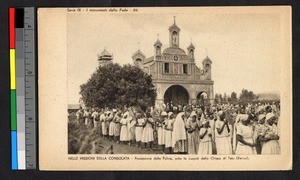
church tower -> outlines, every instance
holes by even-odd
[[[173,25],[169,27],[169,46],[171,47],[178,48],[179,46],[179,36],[180,28],[176,25],[175,18],[174,16],[174,23]]]
[[[112,63],[113,57],[113,55],[109,53],[105,48],[102,53],[99,55],[98,56],[98,61],[100,66],[102,66]]]
[[[161,55],[161,50],[162,44],[158,38],[157,40],[154,44],[154,55],[155,59],[159,59],[159,58]]]
[[[137,67],[142,68],[143,62],[145,58],[145,56],[139,49],[138,51],[134,53],[132,57],[134,65]]]
[[[210,58],[207,56],[206,57],[202,62],[203,69],[203,73],[205,77],[206,80],[211,80],[211,66],[212,62]]]
[[[194,52],[195,48],[193,44],[192,43],[188,46],[187,51],[188,49],[188,57],[189,57],[191,61],[192,61],[196,60],[194,58]]]

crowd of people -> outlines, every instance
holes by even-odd
[[[214,154],[223,155],[238,154],[242,155],[261,154],[280,154],[280,136],[279,132],[280,122],[280,104],[275,102],[271,104],[249,104],[245,106],[228,104],[198,107],[193,105],[181,106],[170,106],[162,105],[161,107],[149,108],[144,111],[140,108],[132,107],[119,109],[115,108],[109,109],[92,108],[80,109],[76,112],[77,122],[80,126],[86,126],[95,131],[106,140],[129,145],[135,145],[139,148],[145,147],[147,149],[152,150],[154,144],[159,146],[164,153],[177,154],[190,154],[209,155]]]

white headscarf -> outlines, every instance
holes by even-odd
[[[172,142],[172,147],[174,147],[177,141],[182,140],[186,140],[186,135],[184,119],[183,118],[184,112],[182,112],[178,114],[173,125]]]
[[[243,114],[239,114],[238,116],[237,114],[236,121],[234,124],[233,131],[233,150],[235,153],[237,146],[237,138],[236,140],[237,129],[239,125],[240,122],[245,121],[248,119],[249,115]]]
[[[271,112],[272,113],[267,113],[266,116],[266,122],[271,118],[275,117],[275,115]]]
[[[166,111],[163,111],[161,114],[161,116],[167,116],[168,115]]]
[[[196,112],[194,111],[192,111],[190,117],[197,116]]]
[[[173,114],[173,112],[169,112],[168,115],[169,120],[170,118]]]

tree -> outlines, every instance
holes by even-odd
[[[236,104],[238,100],[237,95],[237,93],[233,92],[232,91],[230,98],[228,98],[229,103],[234,104]]]
[[[156,91],[154,85],[152,84],[152,80],[151,76],[145,73],[140,69],[134,66],[130,65],[121,66],[117,64],[110,64],[103,66],[99,66],[88,81],[80,86],[80,94],[82,95],[82,99],[84,103],[87,107],[115,107],[134,106],[139,106],[144,109],[147,107],[154,105],[155,100],[156,96]]]
[[[223,103],[223,99],[222,94],[219,94],[219,103],[222,104]]]
[[[215,97],[215,104],[217,104],[221,101],[219,101],[219,96],[216,92]]]
[[[239,98],[239,102],[243,104],[246,104],[250,103],[254,101],[259,97],[257,96],[251,91],[245,90],[247,89],[242,89],[242,91]]]
[[[222,101],[223,104],[227,104],[228,103],[228,99],[226,93],[224,93]]]

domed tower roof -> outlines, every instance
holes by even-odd
[[[109,53],[105,48],[100,55],[99,53],[98,56],[98,61],[100,66],[101,66],[112,63],[113,57],[113,55]]]
[[[174,21],[173,26],[172,24],[169,28],[169,31],[178,31],[176,32],[180,31],[180,29],[176,24],[175,17],[174,15]]]
[[[139,55],[139,56],[143,56],[141,57],[145,58],[145,55],[139,50],[133,54],[132,57],[133,58]]]
[[[158,38],[157,40],[154,44],[154,46],[162,46],[162,44]]]
[[[208,62],[212,63],[211,59],[207,56],[206,57],[202,62],[205,63],[203,62]]]
[[[99,53],[98,55],[98,59],[99,61],[108,60],[108,61],[113,59],[113,55],[109,53],[105,48],[100,55]]]
[[[105,48],[100,55],[97,56],[111,56],[111,55]]]
[[[170,47],[166,48],[163,52],[163,54],[171,54],[182,55],[186,55],[186,53],[183,49],[176,47]]]
[[[187,49],[190,50],[191,49],[195,49],[194,45],[191,43],[188,47]]]

